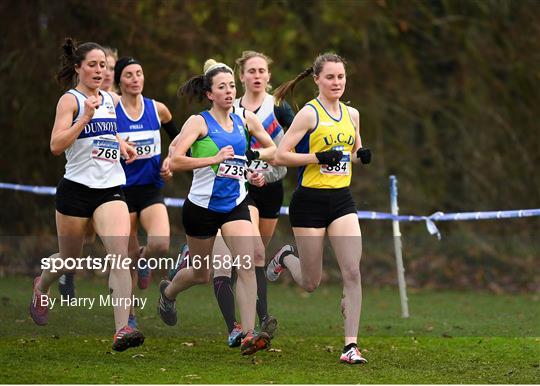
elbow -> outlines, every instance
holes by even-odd
[[[185,161],[184,163],[182,157],[175,156],[177,157],[172,157],[170,158],[169,167],[172,172],[180,172],[189,170],[189,168],[186,168]]]
[[[51,141],[50,145],[50,149],[51,153],[55,156],[58,156],[62,154],[63,150],[58,147],[57,144],[56,144]]]
[[[278,166],[287,166],[286,164],[286,160],[283,153],[281,152],[276,152],[274,156],[274,163]]]

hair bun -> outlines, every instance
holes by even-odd
[[[206,73],[208,69],[218,63],[217,62],[217,61],[213,59],[207,59],[204,64],[203,69],[203,73]]]

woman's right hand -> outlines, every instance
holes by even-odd
[[[83,117],[85,117],[88,121],[91,120],[94,115],[95,111],[95,110],[99,105],[99,101],[98,97],[94,96],[89,96],[91,97],[86,98],[84,105],[84,110]]]
[[[234,148],[230,145],[229,145],[220,149],[220,151],[214,156],[215,162],[215,164],[219,164],[225,160],[234,158]]]

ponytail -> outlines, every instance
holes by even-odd
[[[60,68],[56,75],[56,80],[62,87],[65,90],[75,86],[75,81],[77,77],[77,74],[75,70],[76,66],[80,66],[81,62],[86,58],[87,53],[95,49],[101,50],[105,53],[104,49],[98,43],[89,42],[78,45],[74,39],[67,37],[62,46],[62,54],[60,57]]]
[[[191,78],[178,89],[177,95],[187,97],[190,102],[196,98],[201,103],[206,96],[206,92],[211,90],[212,80],[215,75],[222,72],[233,74],[233,70],[228,66],[226,64],[217,62],[213,59],[209,59],[205,61],[203,68],[203,75],[199,75]]]
[[[277,88],[273,94],[277,105],[279,106],[289,92],[292,94],[297,83],[298,83],[302,80],[310,75],[312,75],[314,71],[313,66],[306,69],[292,80],[286,82],[281,85]]]
[[[305,78],[310,75],[318,76],[321,72],[323,68],[325,63],[329,62],[342,63],[345,67],[346,62],[343,58],[336,54],[331,52],[329,52],[322,54],[318,55],[314,62],[312,66],[308,68],[301,73],[294,79],[290,81],[285,82],[275,90],[274,95],[275,100],[277,105],[280,105],[284,98],[287,93],[290,92],[292,93],[297,83]],[[295,105],[297,109],[299,108]]]

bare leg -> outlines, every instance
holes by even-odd
[[[273,236],[278,220],[273,218],[264,218],[260,217],[258,227],[264,246],[267,247]]]
[[[328,228],[329,237],[337,259],[341,272],[343,280],[343,295],[341,303],[341,307],[344,320],[345,345],[357,342],[357,338],[361,311],[362,295],[360,269],[360,262],[362,251],[362,246],[361,233],[356,214],[348,214],[332,222]]]
[[[79,258],[82,253],[87,226],[89,222],[89,218],[84,218],[64,215],[56,211],[56,220],[59,248],[59,252],[51,256],[50,258],[58,257],[62,259],[71,258]],[[56,272],[54,273],[49,270],[44,270],[41,275],[41,281],[38,290],[45,293],[49,290],[51,284],[59,278],[63,272]]]
[[[237,268],[238,278],[236,289],[237,300],[243,331],[247,332],[254,329],[255,324],[256,290],[255,265],[253,259],[254,252],[253,239],[253,227],[250,221],[243,220],[239,220],[226,223],[222,227],[222,232],[224,239],[230,250],[233,259],[239,257],[240,267]],[[250,257],[248,261],[243,257]]]
[[[296,227],[292,229],[297,243],[298,254],[298,258],[294,256],[289,255],[284,258],[284,263],[291,273],[295,281],[304,289],[309,292],[313,292],[319,285],[322,277],[322,265],[324,244],[325,228],[306,228]]]
[[[101,205],[94,211],[93,218],[93,224],[97,234],[100,236],[108,254],[116,255],[115,258],[121,261],[128,259],[128,249],[130,230],[130,221],[128,209],[126,203],[122,201],[110,201]],[[131,280],[129,268],[120,268],[116,266],[111,268],[109,278],[109,287],[112,298],[114,302],[122,301],[121,306],[119,303],[114,309],[114,313],[116,329],[118,331],[128,323],[129,307],[125,307],[125,299],[131,298],[132,292]]]
[[[204,284],[208,282],[210,278],[211,269],[209,269],[211,264],[211,257],[212,249],[214,244],[215,236],[210,238],[201,239],[195,237],[187,236],[187,240],[190,253],[190,259],[191,263],[189,267],[178,271],[172,281],[163,292],[167,299],[175,301],[177,294],[197,284]],[[196,259],[202,263],[199,269],[195,269],[192,265],[196,264]],[[207,264],[206,256],[209,256],[209,264]]]

